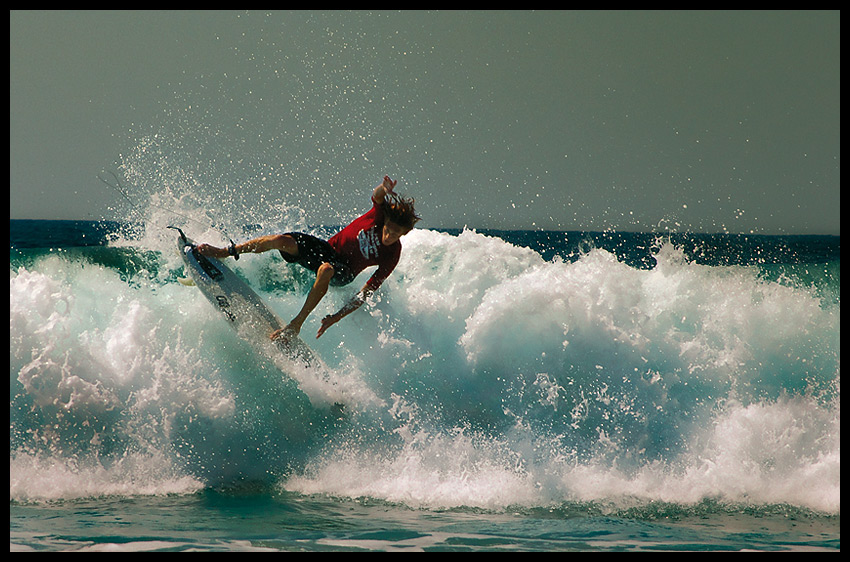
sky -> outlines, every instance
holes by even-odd
[[[223,214],[236,207],[260,214],[282,202],[303,212],[310,224],[339,224],[368,210],[368,194],[386,173],[399,181],[396,191],[414,198],[425,228],[664,231],[782,234],[840,234],[840,11],[627,12],[623,11],[254,12],[214,11],[10,11],[10,219],[115,219],[121,196],[96,179],[110,169],[126,177],[129,194],[140,199],[186,190],[214,194]],[[159,196],[160,204],[179,205],[182,198]]]

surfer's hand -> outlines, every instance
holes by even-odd
[[[376,187],[372,194],[372,199],[373,203],[380,205],[389,194],[395,194],[393,190],[397,182],[392,180],[389,176],[384,176],[381,184]]]
[[[390,176],[384,176],[384,183],[382,184],[387,191],[387,193],[392,193],[395,188],[395,184],[399,183],[397,182],[399,181],[394,181],[390,179]]]
[[[322,320],[322,324],[318,331],[316,338],[320,338],[328,328],[336,323],[341,319],[336,315],[327,315]]]

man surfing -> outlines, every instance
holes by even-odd
[[[376,271],[357,294],[335,314],[327,315],[322,321],[316,337],[321,337],[327,329],[359,308],[381,285],[397,265],[401,251],[400,238],[410,232],[420,218],[415,212],[412,199],[404,198],[393,192],[397,182],[386,176],[372,193],[372,208],[327,241],[322,240],[308,234],[296,232],[263,236],[225,248],[220,248],[207,244],[198,244],[197,249],[203,255],[218,258],[232,256],[236,258],[243,253],[260,253],[276,249],[288,263],[297,263],[316,273],[316,279],[301,310],[286,327],[273,333],[270,338],[297,336],[303,324],[327,292],[329,285],[342,286],[349,284],[367,267],[378,266]]]

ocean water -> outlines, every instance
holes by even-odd
[[[296,211],[250,223],[233,219],[213,229],[160,210],[178,202],[157,200],[143,220],[116,222],[10,221],[10,550],[165,550],[450,551],[840,550],[840,237],[489,231],[417,229],[403,239],[402,262],[371,303],[314,341],[318,318],[338,308],[369,273],[347,288],[332,288],[301,334],[327,364],[326,373],[284,366],[237,338],[197,289],[180,284],[181,264],[168,223],[178,223],[196,240],[244,239],[259,233],[299,229],[327,235],[334,227],[307,227]],[[284,320],[294,316],[312,282],[312,276],[269,252],[230,263]]]

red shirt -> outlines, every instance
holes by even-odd
[[[355,275],[360,274],[366,267],[378,265],[378,269],[366,283],[372,290],[376,290],[395,268],[399,260],[401,251],[401,245],[400,240],[389,246],[384,246],[381,242],[384,217],[382,207],[373,201],[373,206],[370,211],[356,219],[341,231],[332,237],[328,242],[337,252],[347,258]]]

